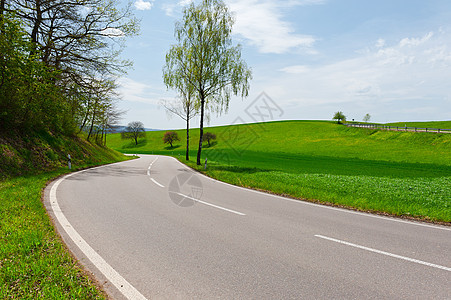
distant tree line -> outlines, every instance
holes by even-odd
[[[104,144],[108,128],[117,122],[121,114],[115,103],[118,97],[116,91],[117,85],[115,81],[132,63],[119,57],[124,39],[137,33],[138,25],[131,13],[130,6],[119,9],[117,0],[86,0],[68,1],[46,0],[0,0],[0,129],[5,130],[49,130],[56,133],[73,134],[82,131],[87,132],[88,138]]]

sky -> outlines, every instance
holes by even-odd
[[[451,120],[451,1],[443,0],[224,0],[235,15],[232,40],[242,46],[242,56],[254,73],[248,98],[235,97],[231,99],[228,113],[218,116],[213,114],[208,125],[212,126],[275,120],[331,120],[336,111],[342,111],[349,120],[361,121],[368,112],[372,122]],[[141,19],[140,34],[127,40],[122,57],[133,61],[135,66],[119,79],[121,99],[118,107],[127,111],[122,121],[124,125],[132,121],[142,121],[146,128],[163,129],[175,129],[184,128],[185,122],[177,116],[169,116],[159,103],[163,100],[171,100],[176,96],[175,92],[167,89],[163,82],[162,73],[166,53],[176,41],[174,37],[174,23],[182,19],[184,8],[191,0],[134,0],[133,5],[135,16]],[[199,127],[199,119],[193,119],[190,126]]]

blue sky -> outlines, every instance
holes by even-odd
[[[246,112],[250,106],[261,107],[262,101],[259,97],[263,92],[277,105],[277,112],[260,120],[284,120],[295,119],[330,120],[336,111],[343,111],[348,119],[361,120],[366,113],[370,114],[373,122],[436,120],[451,120],[451,0],[377,0],[224,0],[235,14],[234,41],[242,45],[244,58],[253,71],[250,94],[246,99],[232,98],[228,114],[211,117],[210,126],[254,121]],[[175,94],[163,85],[162,72],[166,53],[175,41],[173,35],[175,22],[182,18],[182,9],[191,1],[187,0],[137,0],[134,4],[135,15],[141,19],[141,31],[139,36],[127,40],[123,57],[134,61],[134,68],[120,79],[122,100],[118,106],[128,111],[121,123],[140,120],[149,128],[167,129],[184,127],[184,122],[176,117],[169,118],[158,102],[174,98]],[[192,126],[197,128],[199,120],[193,119]]]

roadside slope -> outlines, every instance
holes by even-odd
[[[104,294],[78,265],[76,261],[66,249],[47,214],[41,199],[43,189],[50,180],[68,172],[66,155],[71,153],[73,165],[73,169],[77,169],[124,160],[126,159],[123,155],[115,151],[86,142],[83,138],[75,137],[54,136],[49,133],[43,132],[35,134],[21,135],[17,134],[0,137],[0,169],[1,173],[0,184],[0,198],[2,202],[0,209],[0,299],[81,299],[101,299],[105,298]]]

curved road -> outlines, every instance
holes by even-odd
[[[210,179],[192,171],[173,158],[148,155],[138,159],[70,174],[48,185],[45,194],[45,204],[64,240],[75,255],[94,275],[114,299],[177,299],[198,298],[249,299],[342,298],[451,299],[451,228],[411,222],[312,204],[239,188]]]

